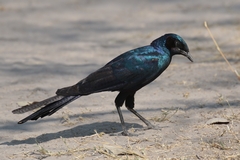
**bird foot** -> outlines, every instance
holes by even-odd
[[[110,136],[131,136],[129,137],[133,136],[137,136],[140,134],[129,133],[131,132],[126,131],[123,131],[115,133],[110,133]]]
[[[156,130],[161,130],[161,127],[152,125],[149,125],[149,126],[141,128],[138,128],[134,130],[137,131],[143,131],[151,129]]]

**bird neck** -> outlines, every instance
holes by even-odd
[[[150,45],[156,49],[164,47],[164,45],[165,41],[160,38],[157,39],[154,39],[156,40],[152,41]]]
[[[170,58],[171,56],[171,54],[168,48],[167,49],[165,45],[166,41],[166,40],[161,37],[157,39],[156,39],[153,41],[152,42],[150,45],[154,48],[159,52],[162,54],[167,54]]]

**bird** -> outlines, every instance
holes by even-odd
[[[117,91],[119,92],[115,99],[115,104],[120,120],[122,128],[121,134],[125,136],[129,136],[131,135],[126,128],[124,119],[122,113],[121,108],[125,102],[125,107],[147,125],[147,129],[153,129],[155,126],[150,123],[150,122],[137,112],[134,108],[135,105],[134,98],[137,91],[151,82],[164,72],[169,65],[174,55],[182,55],[189,59],[192,63],[193,60],[189,53],[189,49],[187,44],[182,37],[174,33],[167,33],[156,39],[148,45],[134,49],[133,49],[122,54],[113,59],[105,65],[77,83],[71,86],[62,88],[56,91],[56,95],[41,101],[26,105],[12,111],[13,114],[21,114],[39,108],[40,109],[18,122],[18,124],[22,124],[30,120],[36,120],[41,117],[50,116],[63,107],[82,96],[87,96],[91,94],[108,91],[112,92]]]

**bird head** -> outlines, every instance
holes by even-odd
[[[188,47],[186,43],[183,39],[183,38],[176,34],[169,33],[171,34],[166,34],[162,37],[165,37],[165,44],[166,48],[170,51],[171,56],[176,55],[182,55],[186,57],[192,62],[193,62],[193,60],[190,55],[189,52],[189,51]]]

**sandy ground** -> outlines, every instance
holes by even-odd
[[[24,0],[20,1],[0,0],[0,7],[0,88],[1,111],[0,122],[0,159],[44,159],[48,160],[55,159],[61,160],[70,159],[228,159],[240,159],[240,88],[239,81],[218,52],[207,31],[204,27],[203,22],[208,21],[209,26],[224,53],[234,67],[240,72],[240,4],[239,0],[199,1],[153,1],[135,0],[130,1],[90,0],[60,0],[56,1],[40,0]],[[195,63],[189,62],[185,57],[175,56],[169,68],[155,81],[138,92],[136,96],[136,110],[153,123],[162,129],[158,130],[136,131],[141,135],[132,137],[112,136],[108,134],[121,131],[120,121],[113,102],[117,93],[101,93],[82,98],[70,104],[50,117],[20,125],[16,122],[29,114],[15,115],[10,112],[23,103],[41,100],[53,95],[57,89],[74,84],[118,55],[131,49],[149,44],[153,40],[168,32],[173,32],[182,36],[188,44]],[[145,126],[142,122],[131,114],[123,107],[124,118],[130,131]],[[206,122],[213,118],[223,118],[231,122],[227,124],[206,125]]]

